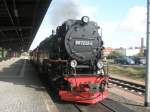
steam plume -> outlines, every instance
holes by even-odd
[[[52,12],[53,13],[51,17],[50,17],[52,25],[55,26],[59,26],[57,25],[68,19],[76,19],[80,14],[79,8],[77,4],[72,0],[59,0],[59,3],[57,4],[56,5]]]

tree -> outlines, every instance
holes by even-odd
[[[112,59],[113,58],[119,57],[120,56],[124,56],[123,52],[116,51],[112,51],[108,56],[108,58]]]

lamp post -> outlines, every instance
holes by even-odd
[[[147,40],[146,45],[147,43],[146,48],[146,52],[147,50],[146,55],[146,70],[145,85],[145,90],[146,88],[145,93],[145,100],[144,104],[146,107],[150,107],[150,47],[149,42],[150,44],[149,33],[150,33],[149,29],[150,21],[149,16],[150,10],[149,12],[150,8],[150,0],[147,0]]]

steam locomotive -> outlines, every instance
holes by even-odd
[[[69,20],[65,21],[62,25],[57,27],[56,32],[55,34],[53,30],[50,36],[40,43],[40,45],[30,53],[30,57],[33,62],[38,66],[39,72],[46,75],[50,82],[54,84],[56,89],[60,90],[58,92],[61,100],[68,101],[76,102],[93,104],[98,102],[102,100],[108,96],[108,88],[107,90],[108,77],[105,73],[103,58],[103,42],[101,36],[98,31],[99,27],[95,22],[91,21],[90,21],[88,16],[84,16],[79,20]]]

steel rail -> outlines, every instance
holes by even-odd
[[[145,93],[145,86],[140,84],[135,83],[123,80],[115,78],[113,78],[111,77],[109,82],[115,84],[116,84],[125,88],[128,88],[130,90],[135,90],[136,92],[140,92]]]

